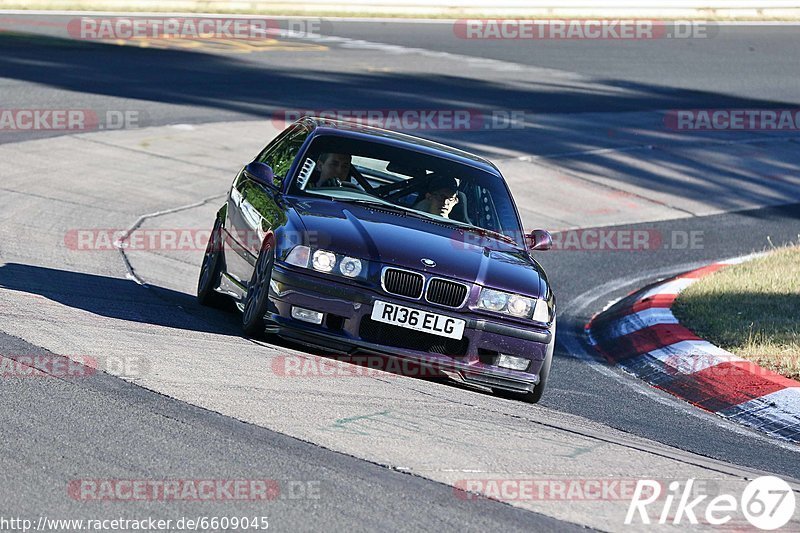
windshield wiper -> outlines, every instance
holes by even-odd
[[[355,198],[337,198],[337,200],[346,202],[355,203],[362,205],[379,207],[405,211],[402,207],[380,200],[367,199]]]
[[[456,226],[460,227],[479,234],[483,236],[489,236],[508,243],[518,245],[517,241],[506,235],[495,231],[454,220],[449,219],[445,219],[446,221],[451,223]]]
[[[374,207],[394,212],[400,214],[414,216],[418,218],[423,218],[428,219],[428,217],[423,213],[394,204],[380,200],[365,199],[337,198],[340,201],[362,205],[369,207]]]

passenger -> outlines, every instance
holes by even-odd
[[[413,206],[414,209],[425,212],[448,218],[453,208],[459,201],[457,194],[458,184],[455,178],[449,177],[441,176],[433,179],[431,183],[430,192],[426,192],[423,198]]]
[[[310,183],[307,188],[336,187],[340,187],[344,181],[349,181],[351,160],[351,156],[347,154],[333,153],[323,153],[319,156],[316,167],[319,171],[319,177]]]

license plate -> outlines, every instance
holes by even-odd
[[[376,301],[372,311],[371,318],[376,321],[458,340],[462,339],[466,321],[446,316],[382,301]]]

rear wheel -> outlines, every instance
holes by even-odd
[[[219,284],[224,261],[222,253],[222,227],[221,222],[218,218],[215,222],[204,256],[198,281],[197,294],[198,302],[202,305],[218,308],[224,308],[229,303],[227,297],[219,293],[215,290]]]
[[[272,268],[274,263],[274,256],[271,245],[265,243],[257,260],[244,302],[243,319],[243,330],[249,336],[261,337],[265,336],[266,324],[264,318],[268,311],[269,301],[269,289]]]

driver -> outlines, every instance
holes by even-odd
[[[307,188],[336,187],[340,187],[342,183],[349,180],[351,161],[351,156],[348,154],[334,153],[321,153],[317,161],[316,167],[319,171],[319,177],[310,183]]]
[[[443,176],[439,176],[434,178],[431,183],[430,191],[425,193],[424,197],[412,207],[415,209],[443,217],[448,218],[454,206],[458,203],[459,199],[457,195],[458,187],[458,183],[455,178]]]

